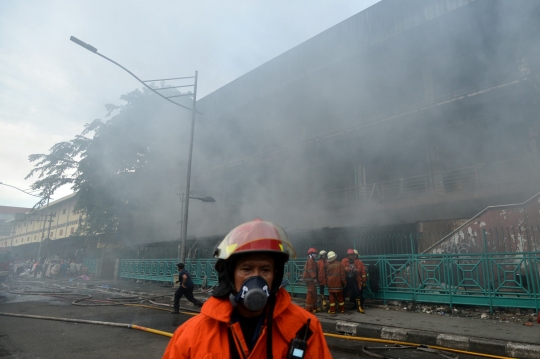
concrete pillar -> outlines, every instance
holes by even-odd
[[[114,279],[115,281],[118,280],[119,276],[120,272],[119,274],[120,267],[119,269],[120,263],[120,259],[118,258],[116,258],[115,262],[114,275]]]

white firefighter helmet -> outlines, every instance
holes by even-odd
[[[328,255],[327,257],[329,262],[334,262],[332,261],[336,260],[337,256],[335,252],[331,251],[327,253],[329,254]]]

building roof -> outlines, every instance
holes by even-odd
[[[25,213],[31,210],[31,208],[20,207],[4,206],[0,206],[0,213],[7,214]]]

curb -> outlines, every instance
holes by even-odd
[[[388,327],[344,321],[331,321],[324,318],[319,318],[324,331],[353,336],[375,338],[438,346],[454,349],[481,353],[501,356],[505,356],[526,359],[535,359],[540,358],[540,345],[511,342],[449,334],[392,327]]]

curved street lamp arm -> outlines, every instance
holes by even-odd
[[[80,40],[71,35],[70,40],[75,43],[82,47],[83,47],[99,56],[116,65],[126,71],[138,81],[150,90],[164,99],[176,105],[184,108],[193,112],[193,109],[183,105],[171,100],[167,97],[162,95],[154,89],[146,84],[145,82],[140,79],[133,73],[123,66],[111,59],[103,55],[98,52],[97,48],[94,47]],[[202,113],[195,110],[195,112],[202,115]],[[191,78],[190,76],[185,78]]]
[[[134,74],[126,68],[113,60],[97,52],[95,52],[95,54],[109,61],[118,66],[127,72],[143,85],[156,94],[166,100],[176,105],[184,108],[190,111],[194,111],[192,109],[188,107],[171,100],[165,96],[164,96],[145,83],[145,82],[140,79]],[[197,113],[202,115],[203,114],[197,111],[195,112]]]

